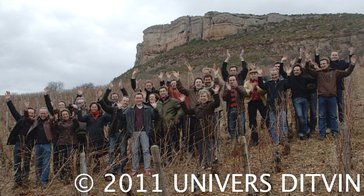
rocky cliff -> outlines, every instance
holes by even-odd
[[[169,51],[174,48],[185,44],[194,40],[219,40],[231,35],[235,35],[240,31],[247,31],[249,27],[255,28],[256,26],[260,26],[269,23],[278,23],[287,20],[289,21],[295,19],[304,18],[307,16],[294,16],[282,15],[275,13],[260,16],[256,15],[236,14],[213,12],[209,12],[202,16],[183,16],[171,22],[171,24],[157,25],[150,27],[144,30],[143,42],[137,45],[136,66],[143,64],[161,54]]]

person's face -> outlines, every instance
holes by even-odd
[[[77,97],[76,104],[79,108],[80,107],[84,105],[85,103],[85,101],[83,97],[79,97],[78,99]]]
[[[254,72],[250,73],[250,78],[253,80],[257,80],[258,78],[258,73],[257,72]]]
[[[67,111],[63,111],[61,114],[63,120],[69,120],[70,118],[70,116],[68,112]]]
[[[43,120],[45,120],[47,118],[48,114],[48,110],[44,108],[41,108],[39,111],[39,117]]]
[[[279,75],[277,70],[273,70],[272,72],[271,70],[271,79],[275,81],[279,79]]]
[[[202,68],[202,73],[203,75],[207,75],[210,74],[210,69],[206,68],[204,68],[203,70]]]
[[[212,82],[212,78],[210,77],[205,77],[204,80],[205,85],[207,86],[211,86]]]
[[[332,52],[330,56],[330,59],[333,61],[339,60],[339,57],[338,52]]]
[[[200,102],[204,104],[205,103],[208,101],[208,97],[207,93],[201,93],[199,99]]]
[[[166,89],[165,88],[161,88],[159,91],[159,93],[160,97],[164,97],[168,96],[168,93]]]
[[[201,89],[203,87],[203,83],[201,79],[196,79],[195,81],[195,85],[196,89]]]
[[[58,109],[61,110],[65,109],[66,106],[64,102],[59,102],[58,105]]]
[[[119,98],[118,94],[114,93],[111,95],[111,100],[116,103],[117,102]]]
[[[28,109],[27,112],[28,110],[28,114],[30,119],[34,119],[35,117],[35,113],[34,109]]]
[[[320,60],[320,67],[323,69],[327,69],[329,66],[328,62],[326,60],[322,60],[321,62]]]
[[[123,106],[124,108],[128,106],[129,104],[129,98],[127,97],[123,97],[121,101],[122,108]]]
[[[175,81],[171,81],[171,83],[170,84],[173,89],[176,89],[177,88],[176,84],[177,86],[177,82]]]
[[[275,65],[274,63],[274,69],[275,67],[278,71],[280,67],[280,66],[279,62],[278,64],[277,62]]]
[[[230,86],[234,88],[237,87],[237,81],[235,77],[229,77],[229,82]]]
[[[235,67],[231,67],[229,70],[229,75],[237,75],[237,68]]]
[[[96,104],[92,104],[90,108],[90,111],[93,113],[98,111],[98,108]]]
[[[150,94],[149,97],[149,102],[151,103],[155,103],[156,101],[156,95],[154,94]]]
[[[297,76],[301,75],[302,71],[301,71],[300,67],[296,66],[295,68],[294,66],[293,73],[296,77]]]
[[[138,105],[142,105],[143,103],[143,96],[138,94],[138,95],[135,96],[135,104]]]
[[[153,84],[151,82],[147,82],[145,85],[145,89],[148,91],[151,91],[153,87]]]

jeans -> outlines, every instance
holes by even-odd
[[[35,146],[36,166],[36,180],[37,184],[40,180],[43,186],[47,185],[50,171],[50,167],[51,149],[51,144],[36,144]]]
[[[324,97],[320,96],[318,100],[319,100],[319,122],[320,136],[325,138],[326,134],[326,128],[330,126],[331,131],[334,133],[338,133],[337,113],[337,101],[336,97]],[[327,120],[329,120],[329,126],[327,124]]]
[[[150,159],[149,142],[149,138],[145,131],[134,131],[132,137],[133,142],[132,147],[132,169],[133,171],[137,171],[139,170],[140,150],[140,145],[142,146],[142,150],[144,163],[144,168],[145,170],[150,169]]]
[[[212,165],[213,148],[214,144],[215,141],[213,139],[209,138],[202,138],[197,142],[197,146],[199,157],[199,162],[202,166],[211,167]]]
[[[71,172],[71,164],[72,164],[70,159],[72,154],[72,150],[74,149],[73,145],[57,145],[57,146],[59,157],[60,173],[60,177],[62,180],[66,180],[66,178],[68,178],[72,179]],[[54,146],[56,146],[55,144]]]
[[[240,118],[239,116],[237,109],[238,108],[229,108],[228,111],[227,115],[228,117],[228,131],[230,135],[231,138],[238,138],[239,135],[244,135],[245,133],[245,112],[241,112],[240,115]],[[240,119],[240,122],[236,120]],[[238,125],[238,129],[237,126],[237,124]],[[238,124],[236,123],[238,122]]]
[[[308,130],[307,120],[308,118],[308,101],[306,98],[300,97],[298,97],[293,99],[293,103],[297,119],[298,119],[299,125],[299,136],[302,137],[306,134],[309,133]]]
[[[30,161],[31,157],[32,145],[27,144],[24,142],[17,142],[14,146],[13,152],[14,162],[13,168],[14,172],[14,177],[15,183],[20,184],[28,180],[30,168]]]
[[[313,132],[315,129],[317,125],[317,102],[318,96],[317,98],[317,93],[316,91],[311,93],[310,94],[308,102],[309,101],[310,118],[309,123],[308,127],[309,125],[310,132]]]
[[[280,140],[280,137],[286,137],[286,136],[288,132],[286,111],[278,111],[280,112],[274,111],[269,111],[269,131],[273,141],[275,144],[279,144]],[[277,117],[279,121],[277,123]],[[277,129],[278,127],[278,131]]]
[[[337,89],[337,97],[336,95],[337,103],[339,117],[339,121],[342,122],[344,121],[344,94],[343,96],[344,90],[342,90],[339,86]]]
[[[126,133],[121,133],[119,132],[112,135],[110,135],[109,140],[110,145],[109,150],[109,164],[111,172],[112,173],[117,174],[118,172],[122,173],[124,172],[124,168],[128,160],[127,155],[127,143],[128,137],[127,139]],[[120,150],[120,155],[119,159],[116,159],[116,155],[118,150]]]

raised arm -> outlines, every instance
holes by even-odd
[[[350,61],[351,62],[349,68],[345,70],[336,70],[336,74],[338,78],[341,78],[349,76],[353,71],[355,67],[356,59],[356,57],[355,56],[351,56]]]
[[[228,63],[228,62],[230,58],[230,54],[228,49],[226,52],[227,56],[222,65],[221,70],[221,74],[224,81],[227,81],[229,73],[228,75],[227,67]]]
[[[179,92],[185,95],[189,96],[189,90],[188,90],[183,86],[181,81],[180,80],[179,76],[179,72],[174,71],[172,72],[175,77],[176,77],[177,81],[177,85],[176,85]]]
[[[240,54],[240,58],[242,65],[242,69],[238,75],[237,77],[238,81],[239,84],[243,84],[245,79],[246,79],[248,73],[248,69],[246,61],[245,62],[243,55],[244,57],[244,49],[242,49]]]
[[[7,105],[10,111],[10,112],[15,120],[18,121],[22,118],[21,114],[17,111],[11,100],[10,101],[11,96],[9,91],[6,91],[5,98]]]
[[[54,109],[52,105],[50,97],[48,92],[47,89],[45,89],[44,96],[45,101],[46,105],[47,108],[49,113],[53,116],[54,114]]]
[[[131,81],[131,86],[134,91],[136,91],[137,86],[136,83],[136,74],[139,72],[137,67],[136,69],[134,69],[132,74]]]

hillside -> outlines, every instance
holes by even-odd
[[[275,61],[279,60],[282,55],[287,55],[292,58],[298,56],[298,51],[300,47],[306,48],[309,52],[313,53],[315,48],[320,47],[322,56],[327,56],[331,50],[338,50],[344,58],[348,53],[347,49],[351,46],[356,47],[358,55],[363,52],[364,39],[364,15],[360,14],[335,14],[313,15],[299,15],[289,16],[275,14],[276,18],[281,18],[271,22],[247,24],[242,22],[241,29],[237,30],[235,34],[231,35],[231,32],[226,32],[218,37],[213,39],[206,39],[200,38],[185,40],[182,46],[177,38],[165,44],[161,39],[149,40],[156,37],[148,37],[148,29],[144,32],[145,36],[143,41],[140,45],[145,43],[156,42],[152,46],[137,50],[138,52],[135,66],[143,71],[140,76],[144,79],[153,79],[158,72],[162,71],[173,70],[186,71],[185,62],[188,62],[195,67],[195,73],[199,72],[204,66],[212,66],[215,62],[218,66],[225,58],[225,53],[226,49],[230,50],[232,54],[231,63],[238,63],[238,55],[242,47],[246,52],[245,58],[248,63],[257,63],[261,65],[268,65]],[[167,36],[171,37],[176,36],[167,30],[164,25],[159,25],[151,29],[160,28],[159,37]],[[155,52],[155,45],[180,45],[165,51]],[[169,28],[176,29],[184,28],[185,23],[179,24],[180,18],[170,24]],[[237,26],[235,19],[231,22],[227,19],[222,22],[226,26],[232,25]],[[115,79],[130,77],[131,69]],[[252,15],[248,16],[244,15],[246,20],[250,18],[254,19],[259,16]],[[153,58],[144,57],[143,55],[149,55],[153,53]],[[228,13],[221,13],[227,18]]]

